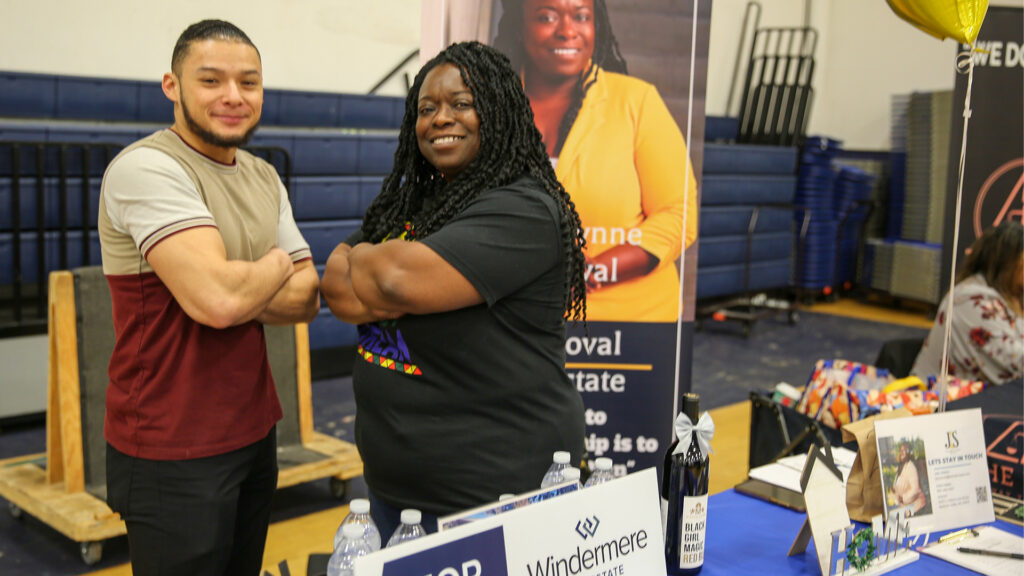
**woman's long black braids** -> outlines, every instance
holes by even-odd
[[[588,90],[598,80],[598,68],[627,75],[627,66],[612,30],[605,0],[594,0],[595,44],[590,66],[578,78],[573,88],[569,107],[560,123],[554,153],[558,157],[581,108],[583,100]],[[503,0],[502,7],[503,11],[493,45],[510,57],[513,67],[517,70],[522,70],[528,57],[523,44],[523,0]]]
[[[571,199],[555,176],[519,78],[504,55],[489,46],[476,42],[466,42],[451,45],[427,63],[418,73],[408,95],[392,172],[385,178],[381,192],[368,208],[363,221],[363,240],[375,243],[389,237],[398,237],[410,223],[417,239],[436,231],[464,209],[483,191],[510,184],[525,174],[533,176],[559,207],[562,249],[565,255],[565,271],[567,283],[565,306],[567,316],[576,321],[585,320],[586,307],[585,262],[583,251],[585,240],[579,216]],[[480,146],[476,158],[450,182],[420,154],[416,132],[419,92],[427,74],[438,66],[449,63],[458,67],[463,81],[473,94],[474,106],[480,121]]]

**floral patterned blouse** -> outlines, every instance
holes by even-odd
[[[1013,311],[995,289],[988,286],[981,274],[966,279],[955,286],[949,356],[948,374],[963,379],[983,380],[991,384],[1000,384],[1024,375],[1024,320]],[[912,373],[922,378],[938,374],[941,360],[948,302],[943,299],[934,325],[914,363]]]

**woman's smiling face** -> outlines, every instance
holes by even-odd
[[[426,76],[420,88],[417,109],[416,132],[420,152],[428,162],[440,171],[447,180],[452,180],[476,158],[480,145],[480,120],[475,108],[473,94],[463,81],[459,68],[452,64],[442,64],[431,70]]]
[[[595,35],[593,0],[525,0],[523,4],[523,45],[529,61],[527,65],[534,72],[549,77],[575,78],[586,70],[593,55]]]

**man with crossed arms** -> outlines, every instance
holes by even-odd
[[[134,576],[157,574],[259,574],[277,476],[275,425],[282,415],[268,361],[263,325],[309,322],[319,310],[318,280],[309,249],[294,221],[285,189],[272,166],[242,150],[261,119],[263,90],[260,54],[246,34],[230,23],[208,19],[185,29],[172,54],[172,71],[163,77],[163,92],[174,104],[174,124],[127,147],[113,160],[104,177],[100,201],[99,224],[104,270],[111,289],[116,342],[109,369],[105,424],[108,502],[126,521]]]

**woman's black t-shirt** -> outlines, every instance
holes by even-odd
[[[501,493],[520,493],[538,488],[555,450],[570,450],[576,463],[582,458],[584,439],[582,398],[565,374],[565,260],[558,207],[533,178],[524,177],[509,185],[481,193],[464,211],[422,241],[458,270],[480,292],[486,303],[445,313],[403,316],[398,320],[359,325],[359,355],[353,373],[357,409],[356,439],[364,464],[364,476],[372,493],[397,508],[410,507],[441,515],[495,501]]]

